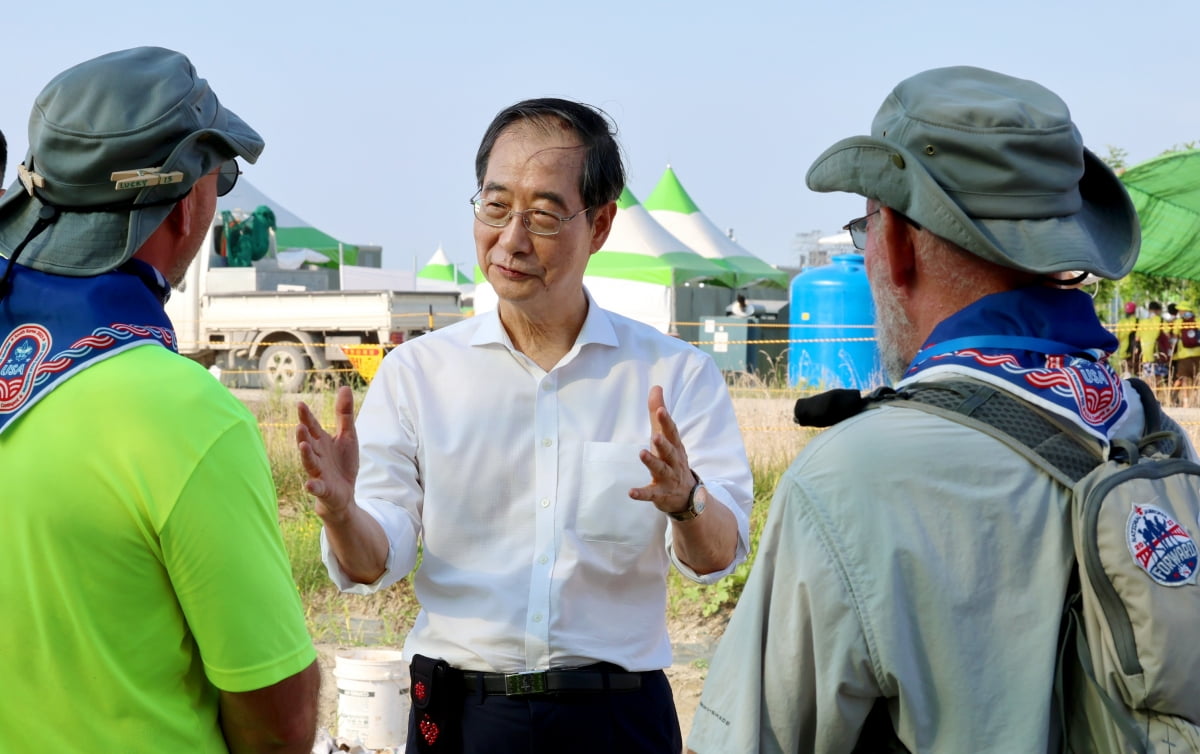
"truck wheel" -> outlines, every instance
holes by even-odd
[[[304,385],[311,362],[300,345],[283,343],[271,345],[263,351],[259,361],[260,374],[259,378],[262,388],[268,390],[278,389],[287,392],[299,392]]]

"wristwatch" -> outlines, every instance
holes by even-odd
[[[686,507],[683,510],[675,512],[668,512],[668,516],[674,520],[682,522],[693,520],[703,513],[706,507],[704,496],[696,494],[704,487],[703,482],[693,470],[692,474],[695,479],[695,483],[688,495]]]

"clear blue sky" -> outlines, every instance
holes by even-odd
[[[482,132],[496,111],[526,96],[561,96],[597,104],[614,117],[626,156],[631,191],[644,200],[669,162],[699,207],[720,228],[732,228],[743,247],[774,264],[795,264],[795,234],[815,231],[830,235],[863,208],[859,197],[810,193],[802,178],[813,158],[839,138],[866,132],[878,106],[897,81],[928,67],[972,64],[1039,81],[1066,99],[1089,147],[1103,156],[1109,145],[1125,148],[1133,165],[1175,145],[1200,139],[1200,43],[1197,38],[1200,4],[1195,0],[1069,2],[1013,0],[985,4],[955,0],[851,3],[808,0],[664,3],[335,1],[331,2],[90,2],[63,0],[54,3],[10,2],[3,13],[6,69],[0,77],[0,127],[11,142],[6,184],[27,147],[26,122],[35,94],[60,70],[104,52],[149,43],[185,52],[225,103],[264,135],[268,147],[246,176],[288,210],[347,242],[381,244],[385,267],[405,268],[424,263],[441,243],[450,259],[467,269],[475,261],[468,199],[474,191],[473,158]]]

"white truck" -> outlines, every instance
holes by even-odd
[[[189,268],[180,290],[174,291],[165,308],[176,330],[180,352],[211,368],[218,367],[223,382],[232,387],[260,387],[297,393],[315,376],[339,382],[354,372],[342,346],[377,345],[380,353],[398,343],[461,319],[460,293],[448,291],[338,290],[338,270],[325,268],[285,270],[270,258],[255,262],[253,267],[227,267],[224,258],[203,248]]]

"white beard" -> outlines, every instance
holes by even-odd
[[[911,361],[912,357],[904,353],[902,344],[913,328],[912,321],[902,307],[892,287],[884,284],[870,286],[876,314],[876,336],[883,369],[893,384],[902,379]]]

